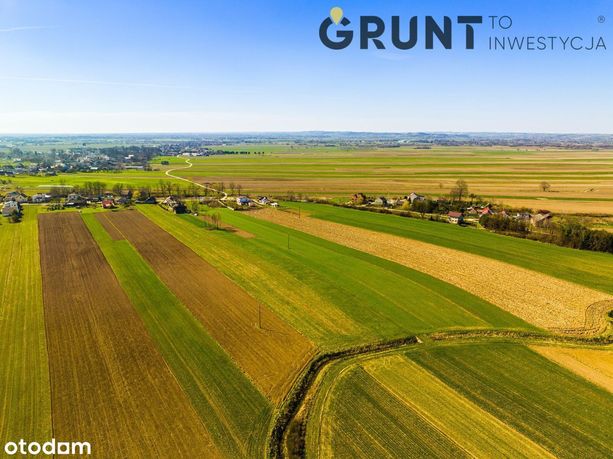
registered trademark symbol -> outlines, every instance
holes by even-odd
[[[598,17],[598,22],[600,23],[604,23],[606,20],[605,16],[601,15],[599,16]]]

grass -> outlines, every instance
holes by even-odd
[[[272,407],[265,398],[236,366],[230,358],[208,334],[202,326],[157,277],[149,266],[126,240],[113,241],[93,214],[85,214],[83,218],[145,324],[146,328],[192,403],[218,448],[229,457],[252,457],[261,456],[265,443]]]
[[[293,208],[299,208],[313,217],[353,226],[391,234],[434,244],[499,260],[593,288],[613,295],[613,258],[609,254],[575,250],[538,242],[499,235],[485,231],[472,228],[466,228],[429,221],[324,205],[305,203],[286,203]]]
[[[273,278],[283,275],[302,290],[310,290],[315,296],[323,299],[324,303],[294,304],[275,311],[295,327],[321,346],[328,348],[449,328],[533,328],[521,320],[462,290],[424,274],[382,259],[299,232],[253,218],[238,212],[222,211],[223,221],[250,233],[256,237],[244,238],[228,232],[205,230],[203,221],[191,216],[172,216],[157,208],[140,206],[140,210],[247,289],[257,282],[267,285],[267,280],[257,278],[264,271]],[[249,272],[241,269],[243,261],[263,269]],[[326,319],[331,315],[337,319],[330,323]]]
[[[607,392],[555,364],[525,347],[515,345],[498,343],[486,345],[480,344],[436,347],[423,352],[408,352],[407,356],[466,398],[505,423],[559,457],[579,457],[604,458],[613,456],[611,414],[613,410],[613,397]]]
[[[38,239],[37,215],[39,207],[29,206],[24,209],[24,220],[17,224],[10,224],[7,219],[2,217],[0,228],[0,251],[3,255],[0,272],[0,445],[23,438],[32,441],[44,442],[52,437],[52,424],[48,359],[46,345]]]

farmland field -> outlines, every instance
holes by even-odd
[[[305,304],[303,309],[288,310],[284,307],[275,311],[320,345],[326,347],[341,344],[363,343],[369,340],[406,336],[414,333],[449,328],[533,328],[525,322],[462,290],[432,277],[396,264],[301,232],[295,231],[236,212],[223,212],[223,220],[254,235],[248,239],[224,231],[208,231],[202,226],[197,226],[198,220],[190,216],[168,216],[161,209],[143,206],[140,210],[170,233],[174,235],[237,282],[249,282],[251,277],[260,275],[261,269],[252,273],[241,271],[234,264],[241,260],[249,260],[253,267],[262,266],[274,276],[282,272],[294,285],[301,285],[301,290],[315,292],[310,296],[324,298],[323,304]],[[346,319],[353,331],[346,330],[345,322],[330,324],[313,321],[325,313]],[[221,259],[214,257],[217,250]],[[291,247],[288,251],[288,234]]]
[[[316,197],[340,196],[346,199],[355,192],[389,195],[405,195],[413,191],[434,196],[447,193],[457,179],[466,179],[473,193],[517,207],[548,208],[557,212],[613,214],[613,181],[611,151],[564,150],[546,149],[541,150],[462,147],[437,147],[426,150],[404,147],[390,149],[312,148],[297,146],[256,146],[237,145],[223,147],[227,149],[266,151],[264,155],[237,155],[194,158],[192,168],[175,172],[180,176],[204,183],[232,182],[241,184],[244,190],[253,194],[262,193],[285,194],[289,191]],[[545,192],[538,187],[542,180],[551,184],[551,191]]]
[[[279,401],[286,392],[294,377],[307,362],[313,351],[312,343],[280,319],[265,306],[261,304],[203,260],[194,252],[139,213],[125,212],[97,214],[102,219],[108,219],[134,246],[168,287],[192,312],[202,323],[209,332],[272,401]]]
[[[209,437],[188,399],[159,353],[136,312],[78,213],[44,214],[39,217],[42,279],[48,346],[54,436],[66,439],[86,439],[96,446],[99,457],[119,456],[183,454],[216,454]]]
[[[115,228],[111,225],[102,226],[100,222],[111,223],[105,218],[96,219],[93,214],[83,215],[86,223],[113,269],[126,293],[134,305],[163,356],[186,393],[217,448],[230,457],[256,457],[262,454],[268,424],[271,414],[271,405],[189,311],[160,280],[146,262],[130,244],[121,237],[112,239],[103,228]]]
[[[23,222],[19,224],[9,224],[4,221],[0,226],[0,252],[4,255],[0,268],[0,408],[0,445],[21,438],[29,438],[42,441],[51,437],[51,406],[48,363],[45,330],[38,238],[37,215],[39,210],[35,207],[29,207],[25,213]]]
[[[476,256],[431,244],[392,235],[271,209],[252,212],[256,218],[274,222],[295,229],[384,258],[431,275],[463,289],[490,302],[539,327],[566,332],[575,333],[582,329],[592,333],[600,331],[605,325],[605,315],[613,306],[613,297],[604,293],[488,258]]]
[[[310,452],[319,457],[389,456],[416,457],[431,454],[441,457],[488,457],[502,455],[510,457],[608,457],[612,454],[610,412],[613,407],[613,396],[522,346],[493,342],[486,344],[447,345],[413,349],[384,356],[354,360],[342,369],[331,373],[329,382],[317,396],[307,434],[307,447]]]

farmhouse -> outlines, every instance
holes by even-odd
[[[251,200],[247,197],[243,196],[240,196],[236,198],[236,204],[240,206],[247,205],[249,204]]]
[[[448,214],[448,219],[449,223],[456,224],[458,224],[463,223],[464,219],[463,213],[459,212],[451,211]]]
[[[176,214],[182,214],[187,213],[187,207],[177,198],[173,196],[170,196],[164,200],[160,205],[170,211],[174,212]]]
[[[381,206],[383,207],[387,206],[387,200],[385,197],[381,196],[381,197],[376,198],[373,203],[373,205],[377,206]]]
[[[82,196],[78,194],[74,193],[72,193],[67,196],[64,206],[69,207],[81,207],[86,205],[87,203],[86,199]]]
[[[425,200],[425,196],[420,195],[414,192],[412,192],[404,199],[408,199],[412,205],[415,201],[423,201]]]
[[[540,210],[535,214],[533,215],[530,221],[533,226],[538,227],[545,227],[550,224],[552,217],[552,213],[547,210]]]
[[[42,203],[49,202],[51,198],[51,196],[47,194],[36,194],[31,197],[32,204],[33,203],[38,204]]]
[[[113,199],[104,199],[102,202],[102,207],[106,209],[110,209],[115,208],[115,203]]]
[[[17,214],[21,213],[21,206],[19,202],[15,201],[8,201],[4,203],[2,210],[2,216],[7,217],[11,216],[13,214],[17,213]]]
[[[4,202],[14,201],[20,203],[24,203],[28,200],[27,196],[21,193],[16,191],[14,191],[7,193],[7,194],[4,198]]]
[[[270,200],[265,196],[260,196],[262,197],[258,197],[258,202],[263,205],[269,204],[270,202]]]

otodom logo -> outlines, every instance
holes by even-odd
[[[348,27],[353,23],[344,14],[343,10],[339,7],[335,7],[330,10],[330,16],[323,20],[319,29],[319,36],[322,43],[327,47],[334,50],[341,50],[350,46],[354,38],[354,30]],[[408,20],[408,32],[406,32],[407,21],[402,24],[401,16],[391,16],[391,31],[390,36],[392,45],[396,48],[402,50],[408,50],[414,48],[419,42],[418,36],[419,28],[418,17],[414,16]],[[432,16],[425,16],[423,23],[426,49],[434,49],[435,37],[445,49],[453,49],[453,20],[449,17],[444,15],[442,25],[437,22]],[[378,49],[385,49],[386,47],[382,39],[386,32],[386,22],[378,16],[360,16],[358,30],[360,49],[368,49],[371,43]],[[483,16],[457,16],[456,23],[464,27],[464,43],[465,49],[474,49],[474,25],[483,23]],[[330,36],[332,28],[336,29],[333,37]]]

